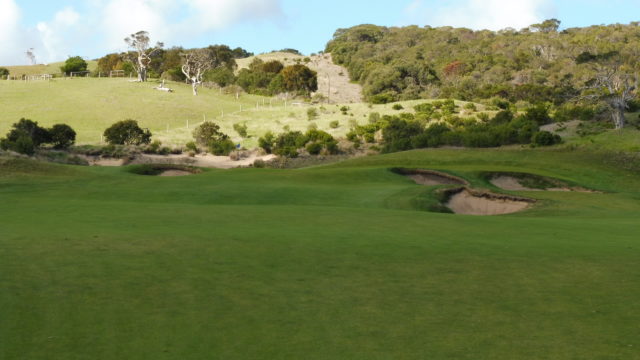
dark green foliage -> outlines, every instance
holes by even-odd
[[[387,27],[364,25],[338,30],[325,49],[332,54],[335,62],[347,67],[351,79],[361,84],[366,100],[379,104],[402,100],[426,98],[437,96],[472,101],[497,97],[513,102],[527,101],[533,104],[548,102],[559,106],[575,97],[586,81],[596,75],[595,63],[604,63],[615,59],[634,73],[638,71],[636,50],[640,45],[636,24],[624,25],[594,26],[586,28],[571,28],[557,33],[558,20],[552,19],[519,31],[506,30],[495,32],[483,30],[475,31],[463,28],[442,27],[438,28],[409,26],[405,27]]]
[[[3,67],[0,67],[0,80],[4,78],[9,76],[10,73],[8,69]]]
[[[247,138],[248,137],[248,133],[247,126],[248,125],[244,124],[237,123],[233,125],[234,130],[243,138]]]
[[[276,139],[275,135],[271,132],[267,132],[264,136],[259,138],[258,141],[258,146],[263,149],[264,149],[266,153],[271,154],[275,145],[275,141]]]
[[[211,140],[215,141],[229,137],[221,132],[220,131],[220,127],[213,122],[207,121],[202,124],[195,129],[193,133],[193,137],[197,143],[202,146],[208,146]]]
[[[0,148],[4,150],[8,150],[27,155],[34,155],[36,147],[34,144],[32,139],[28,136],[21,134],[15,140],[11,141],[5,138],[0,140]]]
[[[549,114],[549,106],[542,104],[538,104],[534,106],[526,109],[524,117],[528,120],[536,122],[539,125],[545,125],[551,123],[553,120]]]
[[[538,132],[533,136],[532,141],[533,144],[539,146],[549,146],[561,143],[562,140],[561,140],[560,136],[551,133],[546,131],[540,131],[542,132]]]
[[[104,136],[107,142],[112,145],[141,145],[150,143],[152,134],[148,129],[142,129],[135,120],[127,119],[129,120],[119,121],[104,131]]]
[[[206,72],[203,78],[204,81],[212,82],[216,83],[219,87],[225,87],[233,84],[236,82],[236,78],[232,69],[230,69],[227,67],[219,67],[214,69],[213,69]]]
[[[333,120],[335,121],[331,121],[329,125],[331,129],[336,129],[340,127],[340,122],[337,120]]]
[[[67,149],[75,143],[76,136],[76,132],[69,126],[65,124],[55,124],[52,128],[48,130],[50,135],[50,141],[55,149]]]
[[[15,142],[22,137],[26,137],[30,139],[34,147],[38,147],[42,144],[48,143],[52,140],[50,134],[48,130],[39,126],[38,123],[28,119],[22,118],[18,122],[13,124],[11,129],[5,138],[10,142]]]
[[[79,56],[75,56],[77,57],[71,57],[66,60],[64,66],[61,67],[61,71],[64,73],[76,72],[80,72],[87,71],[88,65],[86,61]]]
[[[193,131],[193,136],[197,143],[208,148],[211,153],[218,156],[228,156],[236,147],[229,137],[229,136],[221,132],[219,126],[212,122],[206,121]]]
[[[194,141],[191,141],[185,144],[185,149],[190,152],[197,153],[195,154],[199,153],[199,149],[197,145]]]
[[[219,156],[228,156],[232,151],[236,149],[235,143],[227,137],[211,140],[208,144],[208,148],[210,152],[214,155]]]
[[[282,71],[284,89],[298,94],[307,96],[318,89],[317,80],[317,73],[306,66],[297,64],[295,65],[285,67]]]
[[[331,154],[338,154],[338,149],[337,142],[329,133],[315,129],[310,129],[304,134],[298,131],[289,131],[281,134],[276,137],[270,131],[261,137],[258,142],[260,147],[264,149],[267,153],[273,153],[280,156],[294,158],[299,155],[298,150],[304,148],[312,155],[317,155],[322,153]]]
[[[412,142],[414,137],[421,135],[423,131],[422,127],[418,122],[406,121],[396,117],[392,118],[382,132],[384,140],[384,145],[382,151],[386,153],[409,150],[414,148]]]
[[[307,117],[309,121],[311,121],[317,119],[319,115],[317,109],[315,108],[309,108],[307,111]]]
[[[399,111],[404,109],[404,107],[400,104],[394,104],[392,108],[394,110]]]

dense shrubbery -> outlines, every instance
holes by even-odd
[[[0,67],[0,80],[4,79],[8,77],[10,73],[8,69],[3,67]]]
[[[237,84],[243,88],[246,92],[261,95],[273,95],[285,92],[291,92],[298,95],[309,96],[312,92],[317,90],[317,73],[311,70],[306,66],[298,64],[286,67],[277,60],[265,62],[258,58],[254,58],[248,69],[241,69],[237,77]]]
[[[561,141],[559,136],[539,131],[540,124],[547,124],[550,119],[547,106],[534,106],[517,116],[509,110],[500,111],[493,118],[483,117],[485,119],[470,118],[464,119],[454,115],[455,105],[452,101],[421,104],[415,107],[417,114],[404,113],[398,116],[370,116],[370,123],[366,125],[355,126],[347,135],[347,139],[353,142],[356,149],[364,143],[376,143],[378,137],[381,137],[382,152],[394,152],[420,148],[438,147],[443,145],[473,147],[493,147],[516,144],[533,144],[543,146],[554,145]]]
[[[281,156],[293,158],[299,156],[299,149],[305,149],[310,155],[329,154],[338,154],[338,143],[331,135],[323,131],[315,129],[311,129],[304,133],[297,131],[289,131],[279,135],[276,137],[273,133],[269,132],[259,139],[259,146],[268,153],[272,153]]]
[[[540,28],[539,24],[518,31],[511,29],[495,32],[486,30],[474,31],[464,28],[442,27],[438,28],[410,26],[389,28],[371,25],[363,25],[338,30],[325,49],[332,54],[335,63],[347,66],[351,79],[363,85],[365,98],[370,102],[380,103],[423,98],[453,98],[477,102],[482,99],[501,98],[511,102],[524,101],[533,104],[547,102],[558,106],[575,97],[579,91],[596,73],[595,63],[609,61],[615,58],[620,61],[630,74],[640,70],[635,49],[640,48],[640,27],[635,24],[625,25],[593,26],[585,28],[572,28],[559,32],[552,27]]]
[[[235,83],[235,77],[232,72],[237,66],[235,60],[252,56],[253,54],[241,48],[232,49],[225,45],[213,45],[204,49],[211,52],[214,63],[211,65],[214,69],[209,71],[204,78],[205,81],[211,81],[225,86]],[[148,70],[150,76],[156,78],[162,77],[164,79],[176,81],[183,81],[185,77],[181,70],[181,66],[182,60],[181,56],[186,50],[181,47],[174,47],[167,49],[160,49],[152,55]],[[123,60],[127,54],[109,54],[99,59],[98,64],[97,71],[106,74],[113,70],[124,70],[126,75],[135,72],[130,63]]]
[[[0,148],[13,151],[24,154],[30,155],[34,154],[37,148],[44,144],[50,144],[57,149],[65,149],[73,145],[75,141],[76,135],[75,131],[67,125],[63,124],[58,124],[49,129],[44,128],[39,126],[37,122],[22,118],[19,122],[13,124],[12,128],[6,136],[6,138],[0,140]]]
[[[104,135],[106,141],[112,145],[141,145],[150,143],[152,134],[148,129],[143,129],[138,125],[137,121],[129,119],[115,123],[112,126],[105,130]]]

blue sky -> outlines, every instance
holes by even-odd
[[[126,50],[122,39],[129,33],[144,29],[150,31],[153,40],[162,41],[168,46],[179,45],[191,47],[222,43],[235,47],[240,46],[257,53],[289,47],[309,53],[321,51],[336,29],[364,23],[370,23],[388,26],[401,26],[410,24],[440,26],[447,25],[496,30],[507,27],[521,28],[533,23],[552,17],[560,19],[565,27],[586,26],[596,24],[627,23],[640,20],[640,0],[375,0],[325,0],[321,1],[287,0],[58,0],[54,1],[32,0],[0,0],[0,65],[21,64],[26,63],[25,50],[34,47],[38,62],[50,62],[64,60],[68,56],[79,55],[88,58],[97,58],[109,52]]]

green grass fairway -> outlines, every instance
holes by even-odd
[[[220,94],[218,90],[200,89],[200,96],[194,97],[190,86],[182,83],[167,83],[176,92],[168,93],[153,90],[159,83],[129,83],[128,79],[80,78],[68,80],[55,79],[50,82],[42,81],[0,81],[0,137],[4,136],[13,124],[23,117],[38,121],[41,125],[50,126],[59,123],[67,123],[77,131],[79,144],[96,144],[100,142],[103,131],[117,121],[132,118],[152,131],[154,138],[168,145],[183,145],[192,139],[192,130],[205,118],[219,123],[223,131],[248,148],[256,147],[258,138],[268,131],[281,134],[286,126],[291,130],[306,131],[312,122],[307,117],[308,106],[280,100],[244,94],[238,99],[233,95]],[[362,104],[348,104],[349,110],[345,116],[339,109],[344,105],[333,105],[315,106],[320,117],[313,121],[318,127],[337,137],[344,137],[351,127],[352,122],[367,124],[369,113],[398,114],[402,111],[392,110],[392,104],[371,106]],[[250,138],[242,140],[232,127],[235,123],[246,124]],[[412,111],[414,105],[425,101],[402,101],[405,111]],[[331,121],[339,121],[339,127],[335,129],[330,128]]]
[[[145,177],[129,173],[127,168],[74,167],[0,159],[0,359],[156,359],[640,359],[640,180],[636,172],[618,171],[605,155],[578,150],[429,150],[361,158],[334,165],[295,170],[246,169],[206,171],[198,175],[176,178]],[[433,188],[420,186],[387,170],[398,166],[436,169],[466,178],[476,187],[493,188],[478,175],[483,171],[527,172],[560,178],[604,193],[515,192],[541,200],[529,212],[495,217],[458,216],[420,211],[433,197]]]

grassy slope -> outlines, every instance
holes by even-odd
[[[281,171],[261,169],[217,170],[185,178],[140,177],[120,168],[76,168],[17,161],[0,164],[0,353],[2,359],[198,359],[207,358],[236,359],[288,358],[295,359],[627,359],[637,358],[640,285],[638,226],[640,182],[635,174],[617,170],[593,153],[520,150],[430,150],[363,158],[327,167]],[[444,170],[463,176],[479,187],[490,187],[476,173],[489,170],[528,171],[557,177],[609,192],[604,194],[530,192],[543,202],[527,213],[495,217],[467,217],[415,211],[420,198],[430,198],[431,190],[385,170],[392,166],[413,166]]]
[[[90,79],[57,80],[49,82],[0,81],[0,134],[4,135],[13,123],[24,116],[47,126],[62,122],[71,125],[78,133],[78,143],[98,143],[104,130],[114,122],[130,118],[136,119],[145,127],[150,128],[157,138],[168,144],[181,145],[192,139],[191,135],[194,125],[203,121],[203,114],[220,124],[225,132],[248,147],[256,146],[258,137],[269,131],[280,133],[286,125],[292,130],[306,131],[309,125],[306,106],[284,106],[284,101],[243,94],[238,101],[233,95],[222,95],[217,90],[201,89],[199,97],[192,96],[190,86],[179,83],[167,84],[176,91],[171,94],[152,90],[156,83],[141,84],[130,83],[125,79]],[[325,110],[318,109],[321,116],[315,122],[320,129],[326,130],[337,136],[344,136],[350,127],[350,119],[365,124],[371,111],[389,114],[400,113],[391,109],[391,105],[383,105],[349,104],[350,110],[346,117],[338,109],[343,105],[327,105]],[[241,139],[233,129],[234,123],[246,123],[251,139]],[[422,101],[410,101],[401,103],[408,109]],[[331,129],[329,123],[336,120],[340,122],[340,128]],[[189,120],[191,128],[186,129]],[[244,111],[239,113],[241,104]],[[222,110],[226,116],[221,117]]]
[[[46,65],[42,64],[27,66],[6,66],[5,68],[9,69],[11,76],[32,75],[52,74],[56,74],[61,72],[60,67],[64,65],[64,62],[59,62]],[[91,60],[87,61],[88,65],[88,69],[92,71],[97,68],[97,61]]]

